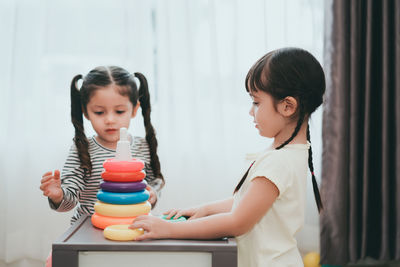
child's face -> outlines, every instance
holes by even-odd
[[[128,96],[122,96],[118,91],[114,84],[107,87],[96,90],[91,97],[87,105],[87,114],[84,115],[91,122],[92,126],[97,134],[98,141],[104,146],[110,148],[115,148],[116,144],[119,139],[119,129],[122,127],[129,128],[130,123],[130,119],[134,117],[139,106],[139,102],[134,108]]]
[[[285,117],[274,107],[274,102],[272,96],[264,92],[259,90],[260,91],[252,91],[250,94],[253,100],[253,104],[249,114],[254,118],[255,127],[259,130],[259,134],[264,137],[273,138],[277,137],[284,127],[285,127],[286,123]]]

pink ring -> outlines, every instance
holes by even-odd
[[[123,173],[132,172],[136,172],[141,171],[144,167],[144,162],[140,160],[136,159],[132,159],[129,161],[117,161],[116,159],[112,158],[113,159],[108,159],[103,163],[103,167],[104,167],[106,171],[113,172],[125,172]]]

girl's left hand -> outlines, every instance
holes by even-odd
[[[131,229],[141,228],[146,231],[145,232],[144,234],[139,236],[134,240],[138,241],[146,239],[155,239],[168,238],[170,231],[170,227],[172,223],[166,221],[157,217],[149,215],[141,215],[136,218],[130,226]]]
[[[146,190],[148,190],[150,194],[150,196],[148,200],[152,206],[153,208],[154,206],[157,201],[157,195],[154,189],[151,188],[153,187],[148,186],[147,185]]]

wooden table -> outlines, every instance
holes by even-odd
[[[105,239],[103,235],[103,231],[92,226],[90,217],[83,216],[70,227],[52,246],[52,251],[53,267],[86,267],[84,266],[109,267],[139,266],[150,267],[161,266],[166,267],[170,266],[177,267],[185,266],[196,267],[233,267],[237,266],[237,248],[235,239],[231,238],[227,238],[216,240],[156,240],[134,241],[113,241]]]

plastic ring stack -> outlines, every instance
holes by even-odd
[[[101,188],[97,194],[98,201],[94,205],[95,212],[91,218],[92,224],[96,227],[104,230],[104,235],[107,239],[122,241],[132,240],[144,231],[136,229],[134,230],[127,228],[136,216],[148,214],[151,209],[151,204],[147,201],[149,198],[149,192],[145,189],[147,184],[144,180],[146,175],[143,169],[145,164],[140,160],[136,159],[132,159],[128,161],[119,161],[115,159],[108,159],[102,164],[105,170],[102,174],[103,181],[100,185]]]

